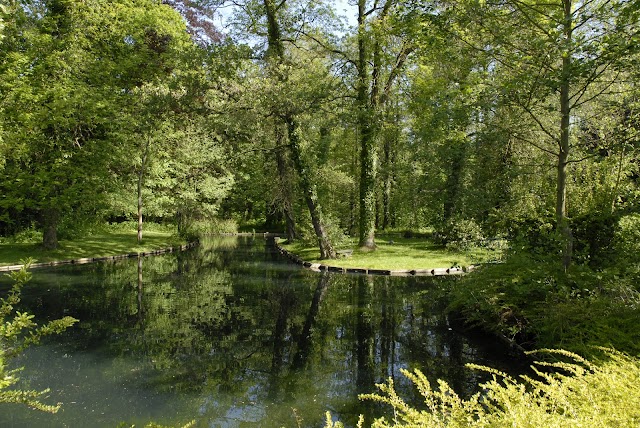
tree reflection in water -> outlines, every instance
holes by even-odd
[[[305,426],[319,426],[327,409],[348,423],[354,423],[361,411],[380,413],[385,410],[357,400],[357,393],[371,392],[388,377],[394,377],[398,392],[419,401],[418,394],[400,374],[400,368],[420,368],[432,378],[444,378],[458,391],[472,393],[478,385],[479,375],[463,367],[469,361],[509,370],[506,350],[463,335],[451,327],[444,311],[445,290],[455,278],[407,278],[342,275],[306,271],[284,261],[262,238],[212,238],[191,251],[163,256],[34,272],[34,279],[25,292],[23,304],[41,320],[68,314],[81,319],[80,325],[66,335],[29,352],[20,363],[29,366],[30,388],[52,387],[52,400],[65,402],[62,413],[44,417],[19,408],[0,408],[0,426],[72,426],[91,417],[92,426],[113,426],[122,421],[140,424],[150,420],[166,424],[196,419],[199,426],[296,426],[296,417],[302,418]]]

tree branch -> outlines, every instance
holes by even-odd
[[[301,34],[310,39],[316,43],[322,48],[328,52],[336,54],[340,56],[347,62],[357,67],[356,62],[350,58],[345,52],[338,49],[330,46],[326,44],[313,35],[301,30]]]
[[[400,71],[406,62],[409,55],[415,50],[415,46],[406,44],[405,44],[403,40],[403,47],[397,55],[395,63],[387,79],[383,92],[383,96],[381,100],[381,104],[384,105],[388,100],[391,88]]]
[[[515,103],[528,113],[531,117],[538,125],[540,129],[556,143],[559,143],[559,139],[558,137],[553,135],[546,127],[532,110],[527,106],[517,102]]]

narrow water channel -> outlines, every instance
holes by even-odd
[[[451,326],[444,312],[444,291],[455,278],[435,277],[398,278],[318,273],[304,270],[282,258],[263,238],[211,238],[190,251],[154,257],[33,271],[33,278],[24,291],[20,309],[34,313],[39,321],[70,315],[81,321],[70,330],[28,350],[16,363],[28,367],[21,374],[23,389],[51,389],[47,402],[64,404],[58,415],[43,414],[18,405],[0,404],[0,427],[90,427],[143,426],[151,420],[166,426],[195,420],[197,427],[322,427],[326,410],[352,427],[360,413],[383,415],[387,408],[358,400],[357,394],[375,391],[375,385],[392,376],[401,395],[419,402],[417,392],[400,373],[400,368],[419,368],[432,379],[443,378],[458,392],[472,394],[483,376],[464,367],[469,361],[508,370],[514,365],[505,348],[484,338],[472,337]],[[4,297],[10,281],[1,278],[0,291]]]

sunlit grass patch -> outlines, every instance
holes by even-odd
[[[41,242],[24,242],[16,243],[8,242],[0,243],[0,265],[8,265],[19,264],[20,260],[31,257],[37,262],[47,262],[92,257],[102,257],[122,254],[151,251],[183,244],[186,242],[168,230],[152,230],[143,232],[143,243],[137,244],[137,231],[134,227],[127,231],[117,227],[105,229],[83,238],[59,241],[59,249],[46,251],[41,246]]]
[[[485,262],[498,257],[498,252],[486,249],[474,249],[466,251],[456,251],[448,250],[426,238],[403,238],[379,236],[376,241],[377,247],[376,251],[362,251],[358,249],[356,240],[352,239],[348,245],[337,248],[339,250],[353,250],[352,256],[339,258],[334,260],[319,260],[319,248],[300,243],[286,244],[282,245],[285,249],[297,255],[306,261],[333,266],[349,268],[363,268],[393,270],[412,269],[423,269],[464,267]]]

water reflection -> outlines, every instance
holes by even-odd
[[[323,413],[329,409],[347,423],[355,424],[358,413],[375,411],[379,415],[385,410],[357,400],[357,393],[374,391],[374,384],[393,376],[398,390],[406,397],[416,397],[417,393],[400,374],[400,368],[420,368],[433,379],[444,378],[457,390],[467,394],[475,391],[479,375],[464,368],[466,361],[503,367],[507,360],[502,349],[470,339],[451,328],[444,313],[443,293],[448,278],[403,278],[342,275],[308,272],[286,262],[261,238],[213,238],[191,251],[152,258],[130,259],[115,263],[77,266],[34,272],[34,278],[25,291],[22,308],[32,311],[41,321],[69,314],[82,321],[62,337],[29,351],[19,363],[29,367],[22,375],[32,389],[51,387],[51,402],[63,401],[63,411],[56,415],[42,415],[14,406],[0,405],[0,427],[67,426],[114,426],[123,421],[142,425],[149,420],[167,424],[197,419],[197,426],[220,427],[265,427],[296,426],[300,418],[305,426],[322,426]]]

